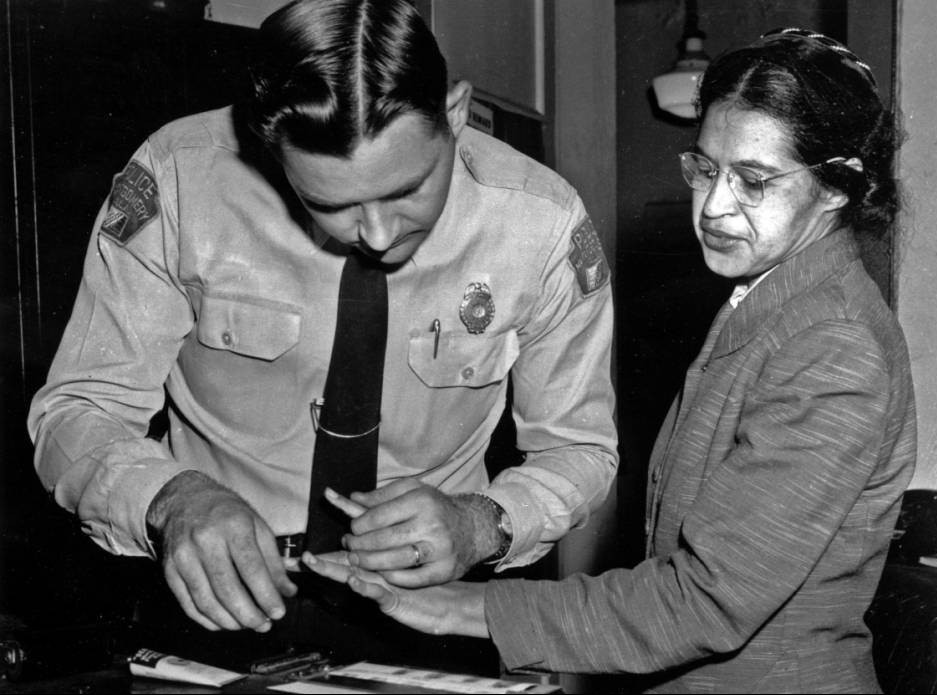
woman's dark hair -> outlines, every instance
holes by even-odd
[[[760,111],[780,122],[788,131],[795,154],[806,167],[837,157],[858,157],[864,166],[861,173],[841,163],[830,163],[813,169],[814,175],[823,185],[846,193],[849,201],[840,212],[840,221],[855,231],[879,235],[889,233],[899,206],[899,191],[893,171],[894,156],[900,141],[892,113],[884,107],[869,68],[846,48],[828,37],[799,30],[774,30],[747,47],[727,52],[716,58],[705,71],[700,88],[698,108],[702,116],[714,102],[729,101],[741,107]]]
[[[423,117],[434,131],[443,132],[448,128],[445,106],[447,87],[446,65],[435,40],[415,8],[406,0],[296,0],[269,16],[261,26],[258,57],[253,66],[254,97],[248,107],[249,126],[269,148],[277,150],[286,143],[313,153],[348,157],[362,138],[372,138],[382,132],[397,116],[413,112]]]

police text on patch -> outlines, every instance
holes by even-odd
[[[101,232],[123,246],[141,229],[159,214],[159,198],[158,189],[153,175],[144,167],[136,161],[131,161],[114,179],[109,199],[109,207],[104,220],[101,225]]]

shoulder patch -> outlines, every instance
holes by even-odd
[[[109,207],[104,220],[101,225],[101,232],[123,246],[140,230],[148,223],[159,215],[159,200],[158,191],[154,176],[143,166],[135,161],[130,161],[122,172],[115,176],[109,198]]]
[[[605,285],[610,276],[610,270],[598,235],[588,215],[572,233],[568,259],[575,272],[579,286],[584,296],[590,295]]]

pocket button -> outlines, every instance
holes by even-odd
[[[463,369],[461,373],[463,379],[468,380],[472,379],[474,377],[475,371],[473,367],[469,366]]]

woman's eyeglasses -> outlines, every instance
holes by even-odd
[[[765,198],[765,183],[798,172],[813,169],[826,164],[845,161],[844,157],[834,157],[823,162],[766,177],[756,170],[742,166],[731,167],[725,171],[729,188],[739,204],[748,207],[757,207]],[[689,186],[695,190],[708,192],[716,180],[720,171],[711,160],[704,156],[693,152],[685,152],[679,155],[683,177]]]

